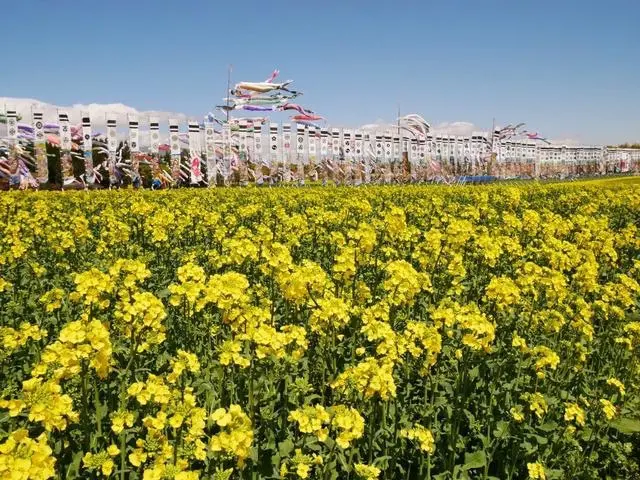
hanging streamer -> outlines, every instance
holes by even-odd
[[[132,181],[135,187],[136,186],[140,185],[141,181],[139,170],[139,164],[140,160],[139,155],[140,150],[139,139],[139,125],[137,117],[134,115],[129,115],[129,142],[130,160],[132,175]]]
[[[253,130],[254,152],[254,161],[256,165],[256,183],[261,186],[264,182],[264,167],[268,167],[264,160],[264,153],[262,147],[262,126],[259,124],[254,124]],[[267,174],[268,176],[268,169]]]
[[[278,130],[278,123],[270,123],[269,128],[269,156],[270,160],[269,167],[269,180],[270,184],[274,184],[276,180],[278,169],[278,165],[280,161],[280,154]],[[285,137],[286,132],[283,132],[283,137]]]
[[[371,175],[372,171],[372,165],[375,161],[375,144],[373,150],[371,147],[371,140],[372,136],[369,132],[364,134],[363,149],[363,156],[364,178],[365,183],[371,183],[372,179]],[[370,153],[372,153],[373,158],[371,158]]]
[[[400,139],[399,135],[400,134],[396,133],[393,138],[393,162],[396,163],[400,161],[401,160]]]
[[[359,130],[355,130],[354,151],[354,184],[359,185],[362,183],[364,170],[364,161],[363,138],[363,133]]]
[[[253,133],[254,123],[251,121],[249,121],[246,126],[245,140],[246,144],[246,164],[248,181],[256,182],[256,178],[257,164],[255,158],[255,150],[254,146]]]
[[[353,146],[352,131],[349,129],[345,129],[343,132],[343,155],[344,159],[343,162],[344,180],[346,184],[351,184],[353,180],[353,157],[354,159],[353,150]]]
[[[83,113],[81,116],[83,148],[83,155],[85,171],[85,180],[87,184],[93,184],[95,181],[93,162],[93,141],[90,118],[88,113]]]
[[[201,150],[199,138],[200,134],[200,129],[198,123],[194,121],[188,121],[188,137],[190,169],[190,180],[191,184],[198,184],[203,181],[203,178],[201,168],[201,157],[200,150]]]
[[[391,156],[391,133],[386,130],[382,132],[382,145],[381,156],[378,167],[379,173],[379,179],[381,183],[387,183],[389,180],[389,168],[388,168]]]
[[[295,174],[293,180],[297,180],[299,183],[303,183],[304,173],[304,167],[305,133],[305,129],[304,125],[296,124],[296,153]]]
[[[417,161],[420,165],[423,165],[425,160],[426,152],[426,137],[424,134],[420,134],[418,138],[418,142]]]
[[[60,157],[63,182],[64,186],[72,184],[75,180],[73,172],[73,168],[71,154],[72,145],[71,130],[69,122],[69,118],[67,113],[59,113],[58,117],[59,123],[60,151]]]
[[[417,180],[417,170],[419,155],[419,139],[415,137],[410,139],[409,159],[409,165],[411,178],[413,181]]]
[[[118,145],[117,136],[117,122],[115,117],[107,117],[107,137],[108,159],[108,169],[111,186],[117,184],[116,169],[116,154]]]
[[[205,147],[206,153],[207,175],[207,182],[210,187],[215,187],[217,183],[217,167],[215,145],[215,136],[214,123],[206,120],[204,123]]]
[[[248,123],[245,119],[239,123],[239,131],[238,135],[239,141],[238,149],[239,153],[238,164],[238,171],[239,183],[242,185],[246,185],[248,181],[248,177],[247,164],[248,158],[247,141]]]
[[[320,155],[321,173],[323,185],[326,185],[327,181],[330,179],[331,173],[330,167],[331,165],[329,158],[329,133],[327,129],[323,127],[320,134]]]
[[[150,139],[150,156],[152,179],[152,189],[160,188],[165,184],[167,179],[160,165],[159,153],[160,145],[159,124],[159,120],[156,116],[149,119]]]
[[[36,179],[40,184],[47,183],[49,175],[48,168],[48,162],[46,148],[46,139],[44,130],[43,115],[42,111],[32,111],[34,134],[34,148],[36,164]]]
[[[312,181],[318,181],[318,170],[317,172],[318,164],[318,152],[319,130],[314,127],[309,127],[308,134],[308,149],[309,171]]]
[[[376,158],[374,164],[376,180],[378,182],[383,180],[382,176],[381,167],[384,162],[385,154],[385,148],[384,137],[382,132],[376,132],[375,143],[375,154]]]
[[[292,157],[292,152],[293,148],[292,143],[291,124],[283,124],[282,129],[282,154],[283,162],[282,169],[282,178],[283,182],[288,183],[291,181]]]
[[[180,169],[181,157],[181,152],[179,136],[179,127],[178,122],[174,119],[169,119],[169,139],[171,159],[171,173],[172,181],[176,183],[180,180],[181,173]]]
[[[9,185],[12,186],[18,186],[21,182],[21,176],[19,166],[18,141],[18,117],[16,109],[12,106],[6,106],[6,119],[9,151],[8,154],[8,163]]]
[[[332,128],[331,131],[330,157],[331,167],[331,174],[333,181],[337,184],[341,181],[340,148],[340,131],[336,128]]]
[[[222,126],[222,163],[220,166],[221,172],[225,186],[229,184],[231,174],[231,170],[234,163],[232,157],[232,143],[231,127],[228,123]]]

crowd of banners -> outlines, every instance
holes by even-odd
[[[59,112],[56,119],[45,119],[42,111],[34,110],[30,119],[21,119],[14,108],[8,106],[2,120],[7,129],[0,148],[0,174],[12,187],[35,188],[47,183],[55,183],[48,170],[51,161],[59,167],[63,188],[76,188],[99,184],[107,186],[134,185],[150,185],[153,189],[181,186],[304,184],[310,182],[357,185],[365,183],[392,183],[430,181],[449,181],[466,176],[491,175],[497,177],[540,177],[618,172],[636,170],[640,164],[640,150],[609,149],[600,147],[569,147],[552,145],[537,133],[527,132],[522,124],[464,137],[436,134],[421,116],[413,114],[400,118],[395,125],[357,129],[342,129],[316,125],[304,119],[280,125],[263,118],[238,118],[223,122],[210,114],[202,122],[190,121],[186,126],[169,119],[169,140],[161,139],[159,118],[139,118],[131,114],[122,125],[120,117],[109,115],[96,123],[106,127],[106,131],[94,131],[92,118],[84,112],[78,125],[72,124],[67,112]],[[233,90],[236,97],[252,89],[267,91],[267,83],[239,83]],[[299,112],[294,117],[313,114],[285,103],[286,108]],[[289,88],[290,82],[277,84],[277,91]],[[121,131],[123,126],[129,128],[124,136]],[[142,174],[141,165],[148,166]]]

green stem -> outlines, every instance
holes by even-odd
[[[123,430],[120,435],[120,480],[125,480],[125,476],[126,454],[126,432],[127,431]]]

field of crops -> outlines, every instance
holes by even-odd
[[[640,184],[618,180],[606,182],[453,188],[429,186],[338,188],[288,188],[148,191],[5,193],[0,198],[0,479],[95,478],[160,480],[227,479],[640,479]]]

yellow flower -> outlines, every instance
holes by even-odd
[[[520,299],[520,290],[514,281],[506,277],[493,277],[486,289],[485,294],[488,299],[494,301],[499,311],[500,310],[505,310],[517,304]]]
[[[144,463],[147,459],[147,453],[138,449],[135,449],[129,456],[128,458],[130,462],[133,466],[138,467]]]
[[[365,480],[375,480],[380,476],[381,470],[374,466],[359,463],[354,465],[355,471],[357,475],[361,478]]]
[[[117,456],[120,452],[120,450],[116,445],[112,444],[107,449],[107,453],[110,454],[108,455],[113,457]]]
[[[105,477],[110,476],[115,465],[113,461],[110,457],[115,456],[119,453],[119,450],[114,454],[113,444],[108,450],[97,453],[93,453],[87,452],[83,458],[83,465],[89,470],[95,470],[99,469]]]
[[[26,429],[19,429],[10,433],[0,445],[0,479],[27,479],[42,480],[53,478],[56,474],[54,467],[57,460],[52,455],[52,450],[47,443],[47,437],[44,433],[35,439],[30,438]]]
[[[294,410],[289,413],[288,420],[297,422],[300,432],[315,434],[319,441],[324,441],[327,437],[328,432],[325,425],[329,423],[331,418],[328,412],[320,405],[308,406],[301,409]]]
[[[224,452],[235,455],[238,460],[238,464],[242,465],[249,454],[253,439],[253,433],[251,421],[238,405],[231,405],[228,410],[223,408],[218,409],[211,415],[211,419],[220,427],[220,431],[211,437],[209,445],[210,450],[214,452]]]
[[[541,393],[537,392],[532,394],[528,393],[522,395],[521,398],[528,401],[530,411],[536,414],[537,417],[540,418],[546,413],[548,409],[548,405],[544,397]]]
[[[354,394],[359,395],[364,394],[365,398],[370,398],[377,394],[384,400],[395,397],[396,391],[396,386],[393,377],[393,364],[385,361],[380,361],[371,357],[367,357],[355,366],[349,368],[339,375],[337,379],[331,384],[332,388],[347,394]]]
[[[566,403],[565,408],[564,419],[568,422],[573,421],[580,426],[584,426],[585,422],[585,414],[581,407],[576,403]]]
[[[133,427],[134,417],[133,413],[126,411],[119,411],[112,414],[111,424],[111,428],[114,433],[119,434],[124,430],[125,426],[129,427]],[[142,386],[139,387],[142,388]]]
[[[527,344],[525,339],[521,337],[516,333],[514,333],[512,339],[512,346],[519,349],[521,352],[526,353],[528,350]]]
[[[510,409],[510,413],[512,417],[515,421],[519,423],[522,422],[525,418],[523,411],[522,406],[518,405],[519,406],[513,407]]]
[[[418,442],[421,450],[429,454],[433,454],[435,451],[435,444],[433,436],[430,430],[425,427],[421,425],[416,423],[413,428],[409,429],[403,429],[399,432],[401,437],[406,438],[410,440],[414,440]]]
[[[308,465],[303,463],[299,463],[296,468],[296,473],[298,477],[304,479],[308,478],[310,470],[311,467]]]
[[[527,467],[529,479],[534,480],[546,480],[546,477],[543,465],[538,462],[534,463],[527,463]]]
[[[342,405],[339,405],[328,408],[331,414],[331,426],[337,432],[336,442],[340,448],[347,449],[353,441],[362,437],[364,433],[364,419],[357,410],[352,407],[347,407]]]
[[[610,378],[606,381],[608,385],[615,386],[619,391],[621,396],[625,396],[625,387],[623,383],[619,380],[615,378]]]
[[[606,399],[600,399],[599,402],[601,405],[604,414],[607,419],[607,420],[611,420],[616,416],[617,412],[617,410],[613,403]]]

